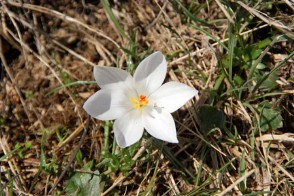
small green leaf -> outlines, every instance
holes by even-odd
[[[224,124],[225,120],[224,114],[215,107],[207,105],[204,105],[199,109],[198,114],[198,118],[201,130],[206,133],[215,128],[220,128],[220,129],[224,128]]]
[[[19,150],[21,147],[19,143],[17,143],[14,148],[17,150]]]
[[[266,68],[266,65],[262,63],[258,63],[256,67],[258,70],[262,70]]]
[[[26,90],[25,93],[25,99],[28,100],[29,100],[33,97],[34,93],[34,92],[30,90]]]
[[[120,162],[117,156],[118,155],[115,155],[111,153],[104,151],[103,158],[109,160],[105,163],[107,163],[107,166],[112,170],[110,171],[117,172],[115,171],[119,170],[120,166]]]
[[[60,74],[60,76],[63,80],[64,84],[67,84],[72,82],[70,79],[70,78],[67,72],[63,71],[62,71],[58,74]]]
[[[77,154],[75,160],[76,158],[77,163],[81,166],[83,166],[83,155],[80,149]]]
[[[277,73],[273,73],[269,75],[269,77],[262,82],[259,88],[262,90],[270,90],[274,89],[277,85],[276,81],[278,78],[276,74]],[[260,76],[257,77],[258,82],[261,81],[264,75]]]
[[[234,82],[238,85],[236,86],[241,86],[244,82],[242,78],[238,75],[235,75],[234,78]]]
[[[274,104],[273,104],[268,101],[262,101],[264,102],[260,103],[257,109],[259,116],[260,126],[261,130],[265,132],[266,131],[270,129],[274,129],[281,128],[283,125],[282,118],[279,108],[274,107]]]
[[[258,58],[262,52],[263,51],[256,46],[251,47],[253,48],[249,47],[248,50],[248,54],[249,54],[247,58],[249,59],[247,60],[252,60],[252,59],[254,60]]]
[[[72,195],[77,196],[82,196],[86,195],[89,196],[93,196],[100,195],[103,189],[104,183],[102,183],[98,171],[95,171],[94,174],[86,173],[77,173],[70,178],[69,182],[66,187],[65,192],[66,190],[67,195],[72,196]]]
[[[5,122],[2,116],[0,116],[0,127],[5,125]]]
[[[25,150],[29,149],[31,146],[32,142],[28,141],[26,142],[25,143]]]
[[[270,45],[274,38],[272,37],[268,38],[267,38],[263,40],[258,42],[258,48],[260,48],[261,49],[266,47]]]
[[[24,154],[23,156],[24,151],[25,151],[31,147],[31,142],[26,142],[24,147],[19,149],[18,150],[18,155],[22,160],[24,158]]]

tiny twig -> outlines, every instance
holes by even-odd
[[[245,175],[244,175],[237,180],[233,183],[220,193],[216,195],[220,196],[227,195],[229,191],[230,191],[236,186],[240,183],[245,180],[251,175],[253,174],[255,170],[254,169],[250,170],[251,171],[245,173]]]
[[[87,119],[86,124],[84,127],[84,131],[78,144],[78,145],[75,150],[72,156],[67,164],[58,178],[58,179],[54,184],[50,191],[48,192],[50,193],[54,190],[60,181],[61,181],[65,174],[66,173],[73,162],[77,154],[81,147],[86,135],[89,125],[90,116],[88,115]]]

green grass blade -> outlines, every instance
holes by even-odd
[[[229,40],[228,44],[229,44],[228,48],[229,58],[229,74],[228,72],[229,78],[228,78],[232,83],[233,76],[231,75],[233,75],[232,71],[233,65],[234,53],[234,49],[236,46],[236,39],[237,41],[236,36],[232,31],[233,29],[232,30],[232,26],[229,22]]]
[[[48,92],[45,96],[48,96],[64,88],[76,85],[89,84],[94,84],[97,82],[95,81],[73,81],[75,82],[71,82],[58,87]]]
[[[204,160],[208,152],[206,149],[206,147],[205,147],[203,148],[202,148],[200,161],[199,162],[199,166],[195,181],[195,186],[199,186],[200,181],[201,177],[201,174],[203,173],[201,173]]]
[[[255,93],[255,92],[268,77],[272,74],[278,69],[287,61],[294,56],[294,51],[290,54],[283,60],[271,70],[268,74],[264,75],[262,79],[259,81],[258,82],[254,87],[251,93],[250,93],[251,95]]]
[[[245,151],[243,151],[242,154],[240,162],[239,171],[239,177],[241,177],[245,175],[246,169],[246,164],[245,155]],[[239,188],[242,193],[245,192],[246,188],[246,180],[245,180],[241,182],[240,181]]]
[[[174,0],[182,9],[187,16],[192,20],[197,23],[199,23],[205,26],[211,26],[211,25],[207,23],[203,20],[201,20],[196,17],[195,16],[195,15],[188,10],[179,0]]]
[[[108,0],[101,0],[101,4],[102,2],[103,7],[108,15],[110,19],[113,23],[115,27],[124,38],[129,39],[129,38],[125,32],[123,28],[115,16],[111,8]]]
[[[43,129],[42,133],[42,137],[40,143],[40,167],[46,171],[47,167],[46,158],[44,149],[44,145],[47,133],[46,135],[46,129]]]
[[[152,195],[152,190],[154,186],[156,177],[159,170],[158,171],[159,160],[157,160],[156,163],[152,177],[149,184],[148,185],[146,189],[146,193],[143,194],[145,195]]]
[[[21,147],[18,145],[16,145],[14,149],[11,151],[7,153],[1,157],[0,156],[0,161],[2,161],[8,157],[13,154],[17,151],[20,150]]]

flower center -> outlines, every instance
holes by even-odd
[[[137,109],[140,109],[141,111],[142,107],[143,107],[147,105],[148,105],[149,102],[146,96],[144,95],[140,95],[138,100],[138,98],[131,97],[130,100],[133,104],[133,107]]]

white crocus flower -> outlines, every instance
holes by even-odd
[[[112,67],[102,67],[100,66],[94,67],[94,77],[101,89],[90,97],[85,103],[83,107],[89,115],[97,119],[102,120],[112,120],[116,119],[113,126],[115,136],[117,143],[120,147],[126,147],[131,145],[138,141],[142,136],[144,129],[151,135],[158,139],[173,143],[178,143],[175,124],[174,120],[171,114],[182,106],[190,99],[197,94],[197,90],[179,82],[169,82],[162,85],[166,75],[167,69],[167,64],[165,58],[161,52],[155,52],[143,60],[138,66],[133,77],[127,72],[121,69]]]

